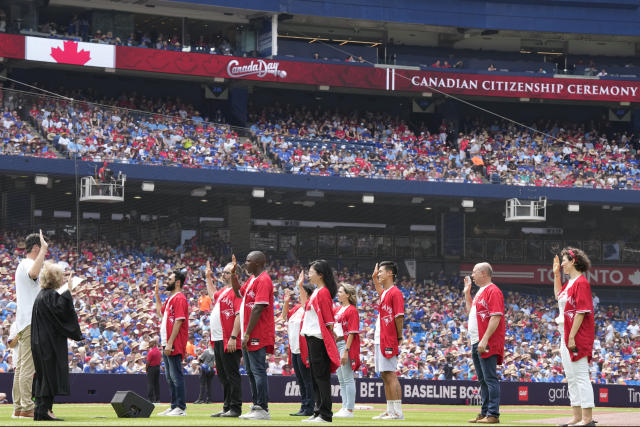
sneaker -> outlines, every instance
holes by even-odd
[[[389,413],[385,411],[385,412],[376,416],[372,417],[372,419],[387,419],[383,417],[388,417],[390,415]]]
[[[308,422],[312,423],[328,423],[331,421],[328,421],[319,416],[317,417],[316,417],[312,420]]]
[[[382,417],[381,418],[381,419],[386,420],[404,420],[404,418],[403,414],[396,414],[395,412]]]
[[[34,409],[26,411],[21,411],[19,417],[19,418],[24,419],[33,419],[34,417]]]
[[[12,419],[17,419],[21,418],[21,415],[22,411],[16,410],[14,410],[13,414],[11,416]]]
[[[173,409],[170,407],[161,412],[156,415],[160,416],[165,416],[169,414]]]
[[[269,412],[261,408],[254,410],[251,416],[246,418],[246,419],[257,420],[270,420],[271,418]]]
[[[240,415],[238,418],[243,419],[251,419],[253,416],[253,414],[256,410],[261,409],[259,406],[255,405],[253,405],[248,413]]]
[[[304,419],[300,422],[312,422],[314,421],[316,417],[315,415],[311,415],[309,418],[305,419]]]
[[[332,416],[335,418],[352,418],[354,417],[354,413],[344,408],[343,408]]]
[[[166,416],[187,416],[186,411],[178,407],[177,407],[173,409],[173,410],[166,414]]]

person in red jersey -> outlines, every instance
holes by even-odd
[[[404,303],[404,298],[401,291],[394,285],[398,272],[397,265],[391,261],[383,261],[375,266],[372,278],[379,297],[378,315],[374,337],[375,351],[374,356],[376,372],[379,372],[383,380],[387,405],[387,410],[372,419],[395,420],[400,420],[404,419],[402,408],[402,390],[396,374],[398,361],[399,347],[403,339]]]
[[[159,402],[160,396],[159,382],[160,374],[160,367],[162,360],[162,355],[157,346],[157,340],[155,337],[149,339],[148,351],[146,361],[147,394],[150,401],[155,403]]]
[[[188,337],[188,323],[189,309],[187,300],[182,291],[185,281],[185,274],[177,270],[170,275],[166,288],[171,293],[165,304],[161,305],[159,290],[159,280],[156,281],[155,291],[156,307],[156,313],[161,320],[160,329],[161,341],[163,349],[163,360],[165,367],[165,375],[171,391],[171,407],[159,414],[163,416],[186,416],[186,407],[185,386],[182,362],[185,354]]]
[[[274,353],[275,335],[274,302],[273,285],[271,278],[265,268],[266,258],[263,252],[253,251],[246,256],[245,269],[251,275],[244,285],[240,286],[236,276],[232,275],[232,286],[234,291],[238,291],[242,297],[237,325],[240,333],[244,364],[250,381],[253,404],[250,413],[239,416],[244,419],[267,420],[271,419],[268,409],[268,390],[266,353]],[[237,336],[238,331],[235,326],[233,336]],[[233,257],[234,270],[235,271],[235,257]]]
[[[355,286],[345,283],[341,283],[338,288],[337,299],[340,304],[334,308],[335,319],[336,323],[334,329],[337,337],[336,342],[341,359],[341,364],[338,369],[337,374],[340,385],[342,400],[342,408],[333,416],[339,418],[352,418],[354,409],[356,392],[354,375],[353,373],[359,369],[360,363],[360,325],[359,316],[357,308],[357,292]]]
[[[333,271],[328,262],[324,260],[316,260],[310,264],[308,275],[310,281],[316,288],[305,304],[300,334],[306,339],[306,348],[301,348],[302,361],[308,360],[313,384],[314,406],[314,415],[303,421],[314,422],[332,422],[331,373],[335,373],[340,364],[340,360],[335,340],[336,336],[333,330],[334,325],[333,300],[337,292],[337,287]],[[304,272],[301,272],[297,282],[300,292],[304,292]]]
[[[595,422],[592,418],[592,410],[594,406],[594,396],[589,373],[589,365],[591,361],[595,334],[593,300],[590,285],[583,273],[590,268],[590,260],[584,252],[576,248],[569,247],[562,250],[560,254],[561,259],[556,255],[553,262],[554,284],[554,292],[559,308],[559,315],[556,319],[561,333],[561,358],[567,380],[570,402],[573,412],[573,418],[566,424],[571,425],[583,425],[594,426]],[[562,286],[561,281],[561,268],[570,279]]]
[[[222,411],[212,414],[211,417],[239,417],[241,413],[242,402],[241,379],[239,371],[239,366],[242,355],[239,341],[233,333],[234,326],[240,309],[241,299],[232,288],[232,277],[235,273],[236,266],[233,262],[226,265],[223,270],[221,281],[225,286],[216,291],[214,283],[219,281],[215,278],[209,261],[207,261],[206,272],[207,290],[213,304],[210,317],[210,336],[214,351],[217,374],[223,389],[224,402]]]
[[[473,361],[480,387],[482,403],[480,415],[468,422],[482,424],[499,423],[500,386],[496,371],[497,366],[503,363],[505,340],[504,299],[501,291],[492,281],[493,270],[489,263],[483,262],[475,265],[472,272],[471,277],[466,276],[464,280],[464,292],[466,311],[468,315],[468,333],[472,350]],[[480,288],[472,300],[471,293],[472,279]]]

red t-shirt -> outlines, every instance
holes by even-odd
[[[236,315],[240,311],[241,299],[236,296],[232,288],[223,287],[214,294],[213,305],[214,309],[216,304],[220,304],[220,320],[222,327],[224,350],[226,352],[229,339],[232,333]],[[241,345],[239,338],[236,341],[236,348],[240,351]],[[213,325],[212,320],[209,324]],[[212,309],[212,313],[216,310]]]
[[[390,358],[399,354],[398,337],[403,331],[396,331],[395,319],[400,316],[404,316],[404,298],[401,292],[395,285],[382,293],[379,304],[380,330],[380,346],[381,352],[385,358]]]
[[[157,347],[153,347],[148,351],[147,358],[147,362],[149,366],[159,366],[161,363],[162,355],[160,351]]]
[[[488,327],[490,318],[495,315],[500,315],[500,323],[488,341],[488,347],[489,351],[481,354],[481,358],[487,358],[494,355],[498,355],[497,364],[502,364],[504,354],[505,338],[504,302],[502,291],[495,284],[490,283],[482,293],[479,298],[474,298],[473,303],[476,308],[476,315],[478,327],[479,338],[482,339]]]
[[[267,306],[262,310],[260,318],[250,335],[250,338],[247,346],[249,351],[256,351],[265,346],[267,353],[273,353],[275,341],[274,299],[273,292],[273,285],[269,274],[264,270],[259,276],[254,279],[252,275],[241,288],[240,293],[243,297],[242,303],[244,307],[242,331],[245,331],[248,325],[252,310],[255,304],[264,304]],[[238,309],[239,313],[242,309],[242,305]]]
[[[355,306],[350,304],[340,315],[341,306],[337,306],[335,309],[335,321],[341,324],[343,330],[345,343],[346,344],[349,334],[353,334],[353,339],[349,351],[349,357],[351,361],[351,366],[353,371],[357,371],[360,365],[360,346],[359,325],[360,325],[358,312]]]
[[[168,341],[171,336],[175,321],[182,319],[184,320],[181,325],[178,334],[175,339],[173,345],[173,350],[170,356],[180,355],[184,357],[186,350],[186,346],[188,338],[188,333],[189,323],[188,325],[189,310],[188,303],[185,296],[180,292],[167,300],[163,306],[161,312],[163,315],[168,309],[168,314],[166,328],[166,336]]]
[[[584,313],[584,319],[575,337],[575,342],[577,349],[577,353],[570,352],[572,361],[577,361],[586,356],[588,357],[588,362],[591,363],[595,333],[594,316],[592,295],[589,283],[585,277],[581,275],[575,281],[573,285],[567,292],[567,301],[564,313],[564,334],[565,344],[568,348],[568,341],[573,322],[576,314]],[[563,287],[563,292],[567,285],[566,283]]]

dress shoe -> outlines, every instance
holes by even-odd
[[[299,410],[299,411],[295,413],[291,413],[290,416],[303,416],[310,417],[308,416],[313,415],[313,413],[309,413],[302,411],[304,410]]]
[[[481,424],[495,424],[500,423],[499,418],[494,416],[488,416],[480,420],[476,421],[476,423]]]
[[[487,416],[479,413],[475,418],[468,421],[468,423],[476,423],[480,420],[485,418]]]
[[[41,415],[35,414],[34,417],[34,421],[64,421],[63,419],[49,416],[48,414]]]
[[[21,411],[19,417],[23,419],[33,419],[34,417],[34,409],[27,411]]]
[[[232,410],[225,412],[219,416],[221,417],[228,418],[238,418],[241,414],[240,412]]]
[[[199,399],[193,402],[195,404],[203,404],[204,402],[205,401]]]
[[[228,412],[223,410],[224,411],[222,411],[215,413],[211,414],[210,417],[221,417],[224,413]]]
[[[11,418],[16,419],[20,418],[21,416],[22,411],[16,410],[15,409],[11,417]]]

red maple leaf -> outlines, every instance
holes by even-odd
[[[63,49],[57,48],[51,48],[51,56],[56,62],[77,65],[84,65],[91,59],[90,52],[86,50],[82,50],[78,51],[78,43],[73,41],[64,41],[63,45]]]

